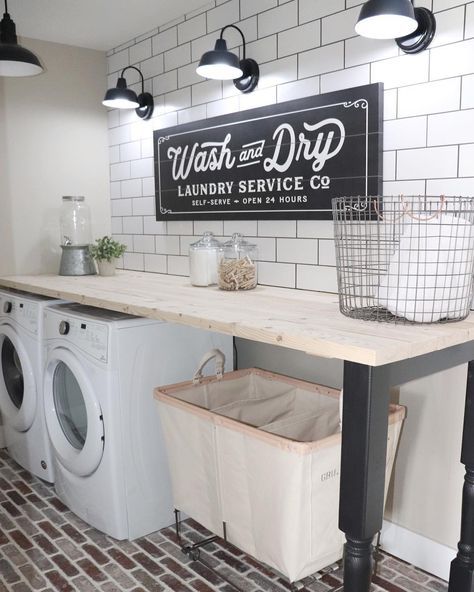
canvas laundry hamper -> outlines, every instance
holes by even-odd
[[[341,444],[339,405],[340,391],[258,369],[252,368],[204,378],[200,374],[192,381],[155,389],[169,458],[175,507],[192,517],[215,534],[226,537],[229,542],[282,573],[293,583],[329,565],[343,556],[344,534],[338,529],[339,479]],[[402,406],[390,406],[386,477],[386,494],[405,411]]]

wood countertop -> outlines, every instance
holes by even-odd
[[[474,313],[465,321],[444,324],[422,325],[397,325],[350,319],[339,313],[338,296],[314,292],[258,286],[254,291],[224,292],[215,287],[201,288],[191,286],[188,278],[140,272],[120,271],[113,277],[86,276],[72,277],[53,275],[37,275],[0,277],[0,286],[69,300],[106,309],[203,328],[252,340],[289,348],[313,355],[350,361],[376,366],[411,358],[474,340]]]

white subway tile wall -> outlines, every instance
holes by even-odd
[[[146,89],[154,94],[156,107],[154,117],[148,122],[140,121],[133,112],[109,111],[109,127],[112,228],[115,237],[128,245],[121,264],[128,269],[182,275],[189,274],[188,246],[208,229],[224,241],[234,232],[242,232],[260,248],[259,283],[267,285],[333,292],[337,289],[332,223],[327,221],[233,221],[159,222],[155,221],[152,130],[371,82],[385,82],[384,131],[384,190],[385,194],[474,195],[474,3],[455,0],[424,0],[417,3],[435,10],[439,30],[430,49],[418,55],[404,55],[392,41],[377,41],[358,37],[353,30],[362,0],[211,0],[203,8],[124,43],[108,53],[108,85],[113,86],[121,69],[129,65],[138,66],[144,74]],[[247,54],[260,62],[261,80],[257,90],[248,95],[239,94],[230,82],[205,81],[196,74],[195,69],[202,53],[212,48],[221,27],[234,23],[243,29],[248,43]],[[230,29],[227,36],[229,47],[239,47],[240,37]],[[137,91],[135,74],[129,71],[129,81]]]

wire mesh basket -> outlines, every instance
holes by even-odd
[[[333,199],[333,210],[340,308],[343,314],[354,318],[379,321],[428,323],[458,321],[469,315],[473,288],[474,254],[474,198],[442,197],[383,197],[372,197],[343,197]]]

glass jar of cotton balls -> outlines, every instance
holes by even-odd
[[[190,280],[192,285],[205,287],[218,284],[218,264],[222,248],[222,244],[215,238],[212,232],[205,232],[202,238],[198,241],[191,244],[189,248],[190,264]]]
[[[234,233],[230,241],[224,243],[223,253],[219,263],[218,284],[220,289],[229,291],[244,290],[249,290],[257,287],[257,261],[258,255],[257,246],[246,241],[240,233]]]

